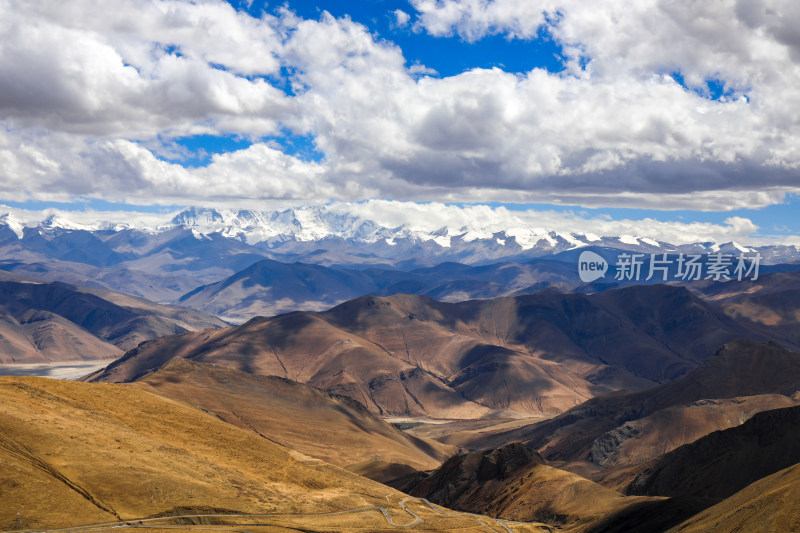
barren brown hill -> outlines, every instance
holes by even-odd
[[[311,313],[291,313],[270,319],[255,319],[239,327],[220,331],[207,331],[163,338],[140,345],[92,379],[103,381],[127,381],[139,378],[148,372],[158,368],[174,356],[186,357],[194,361],[221,365],[252,374],[275,375],[310,384],[318,388],[349,396],[379,414],[413,415],[452,418],[474,417],[491,414],[494,410],[462,396],[441,378],[387,352],[368,340],[338,329]]]
[[[552,526],[571,531],[584,531],[629,507],[658,500],[655,499],[626,497],[580,476],[547,466],[541,456],[518,443],[482,453],[476,452],[452,457],[425,479],[408,489],[410,494],[423,497],[450,508],[514,520],[544,522]]]
[[[386,520],[395,519],[400,524],[409,524],[415,519],[399,507],[407,504],[422,517],[412,529],[435,531],[476,528],[479,519],[454,513],[441,514],[417,502],[400,503],[407,497],[385,486],[288,449],[178,401],[154,394],[132,385],[92,384],[36,378],[0,377],[0,486],[3,498],[0,507],[0,529],[42,529],[106,523],[109,530],[118,519],[139,519],[167,514],[260,513],[253,531],[351,531],[355,528],[373,531],[395,530]],[[535,531],[537,527],[515,526],[516,531]],[[176,524],[162,521],[143,525]],[[327,516],[318,513],[349,511]],[[209,517],[203,523],[215,523]]]
[[[669,533],[726,533],[734,531],[745,531],[755,533],[790,532],[800,531],[800,464],[797,464],[755,482],[716,505],[705,510],[672,529]]]
[[[365,297],[350,301],[323,313],[291,313],[272,318],[258,318],[236,328],[171,337],[141,345],[92,379],[103,381],[132,381],[164,364],[174,356],[227,366],[249,373],[281,376],[354,398],[377,414],[458,419],[491,416],[555,415],[620,385],[640,389],[661,381],[667,381],[695,367],[714,352],[705,348],[749,331],[682,288],[644,285],[592,296],[551,292],[536,295],[449,304],[418,296]]]
[[[749,341],[735,341],[727,344],[698,368],[681,378],[648,391],[633,393],[618,393],[590,400],[550,420],[482,437],[476,445],[495,447],[511,441],[524,441],[552,461],[584,461],[592,459],[592,449],[596,440],[632,421],[636,421],[673,406],[681,406],[708,399],[721,399],[770,394],[777,394],[788,398],[794,396],[800,386],[800,354],[786,350],[775,344],[762,344]],[[603,460],[603,454],[598,454],[597,460]]]
[[[759,329],[767,333],[772,337],[787,346],[800,347],[800,271],[794,272],[764,274],[757,281],[746,280],[713,285],[697,289],[709,301],[719,306],[730,316],[747,325],[751,329]]]
[[[216,415],[226,422],[254,432],[289,448],[335,465],[345,467],[356,463],[378,461],[407,465],[417,470],[434,468],[456,451],[455,447],[411,436],[378,418],[358,403],[346,397],[338,396],[287,379],[274,376],[256,376],[228,368],[197,363],[177,357],[156,372],[143,377],[136,384],[164,395],[181,400],[193,406]]]
[[[414,311],[430,311],[419,305],[421,297],[369,298],[354,301],[352,306],[336,308],[330,313],[292,313],[268,319],[255,319],[239,327],[216,332],[206,332],[163,338],[140,346],[92,379],[106,381],[130,381],[158,367],[176,355],[197,361],[224,365],[249,373],[281,376],[354,398],[374,412],[384,415],[427,416],[442,418],[472,418],[509,412],[559,412],[594,395],[595,387],[557,364],[499,346],[484,343],[465,326],[456,323],[451,330],[433,320],[418,318]],[[361,315],[359,327],[348,330],[338,327],[345,314],[353,311]]]
[[[113,359],[124,354],[121,349],[95,336],[86,330],[64,318],[50,312],[38,310],[31,310],[13,315],[0,306],[0,364],[27,363],[43,363],[53,361],[72,361]]]
[[[348,331],[366,335],[391,351],[408,351],[410,356],[430,351],[426,344],[414,345],[397,332],[407,328],[412,320],[425,322],[478,339],[484,344],[503,347],[533,356],[540,360],[558,362],[591,382],[613,388],[625,387],[635,389],[671,380],[695,367],[711,355],[723,343],[745,335],[755,339],[765,338],[763,334],[751,331],[681,287],[656,285],[630,287],[592,295],[562,293],[554,290],[526,296],[469,301],[452,304],[438,302],[419,296],[399,295],[379,300],[397,305],[395,312],[369,305],[372,300],[367,298],[352,300],[321,314],[330,323]]]
[[[740,426],[712,433],[665,455],[651,465],[628,487],[628,493],[637,494],[690,497],[702,499],[724,499],[757,480],[800,462],[800,407],[790,407],[759,413]]]
[[[220,320],[196,311],[157,304],[138,298],[102,290],[87,289],[58,282],[45,282],[23,278],[0,271],[0,363],[31,363],[116,358],[142,341],[169,334],[181,333],[204,328],[225,326]]]
[[[702,400],[685,405],[676,405],[657,411],[650,415],[624,424],[594,440],[589,457],[591,461],[604,467],[615,467],[641,464],[714,432],[738,426],[760,412],[794,406],[800,404],[800,394],[793,398],[778,394],[769,394],[726,399],[716,399]]]

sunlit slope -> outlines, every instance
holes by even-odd
[[[555,415],[616,388],[640,389],[670,380],[694,368],[710,357],[723,341],[753,333],[682,288],[661,286],[631,287],[592,296],[551,292],[528,296],[447,304],[416,295],[368,296],[352,300],[323,313],[296,312],[271,318],[256,318],[236,328],[168,337],[140,345],[92,379],[100,381],[130,382],[162,366],[176,356],[227,366],[252,374],[281,376],[354,398],[375,413],[385,416],[405,416],[459,419],[504,416]]]
[[[306,385],[275,376],[258,376],[219,366],[198,363],[180,358],[175,358],[160,370],[139,380],[137,385],[186,402],[218,416],[227,422],[262,435],[289,448],[339,466],[345,466],[364,461],[382,461],[405,464],[418,469],[435,468],[455,451],[454,447],[410,436],[378,418],[362,406],[346,397],[335,396]]]
[[[597,446],[607,433],[618,430],[627,423],[640,420],[662,410],[675,406],[685,406],[702,400],[734,398],[763,395],[780,395],[785,397],[784,402],[794,402],[796,393],[800,387],[800,353],[789,351],[773,343],[764,344],[747,341],[735,341],[726,344],[699,367],[679,379],[648,391],[633,393],[619,393],[591,400],[548,421],[495,434],[480,441],[486,445],[496,447],[512,441],[524,441],[539,451],[549,460],[573,461],[596,459],[598,463],[606,457]],[[629,456],[650,454],[649,450],[638,451],[631,449],[625,452]],[[764,408],[779,407],[778,402],[763,403]]]
[[[367,505],[387,504],[387,496],[395,503],[401,495],[386,487],[292,451],[175,400],[171,400],[130,385],[89,384],[34,378],[0,377],[0,487],[4,491],[0,508],[0,530],[15,526],[18,511],[27,528],[66,526],[152,515],[180,507],[236,510],[249,513],[312,513],[351,509]]]
[[[755,482],[716,505],[702,512],[672,529],[669,533],[726,533],[734,531],[757,533],[800,532],[800,468],[799,463]]]

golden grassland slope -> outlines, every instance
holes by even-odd
[[[757,533],[800,532],[800,464],[796,464],[755,482],[733,495],[669,530],[669,533],[727,533],[737,531]]]
[[[396,503],[403,495],[377,483],[287,449],[184,404],[130,385],[91,384],[35,378],[0,377],[0,485],[3,491],[3,503],[0,507],[0,529],[14,528],[18,517],[29,528],[60,527],[148,516],[181,508],[229,509],[247,513],[317,513]]]
[[[147,389],[185,402],[193,406],[216,415],[226,422],[254,432],[291,449],[342,467],[368,461],[382,461],[407,465],[417,469],[435,468],[456,451],[454,447],[408,435],[377,417],[353,400],[321,391],[310,386],[275,376],[255,376],[224,367],[198,363],[177,357],[156,372],[148,375],[134,383]]]

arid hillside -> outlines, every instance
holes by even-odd
[[[0,529],[46,529],[106,523],[105,529],[122,522],[147,520],[141,525],[189,528],[191,524],[238,523],[249,520],[260,531],[295,531],[300,530],[351,531],[354,526],[376,531],[395,530],[395,524],[419,524],[414,528],[431,531],[479,528],[482,522],[499,524],[493,521],[435,509],[387,487],[279,445],[251,431],[239,428],[200,410],[132,385],[92,384],[36,378],[1,377],[0,382],[0,486],[3,496],[0,508]],[[201,514],[213,516],[180,519],[156,518],[160,516]],[[536,525],[519,525],[515,531],[541,531]]]
[[[228,423],[253,432],[283,446],[341,467],[346,467],[357,463],[379,461],[422,469],[434,468],[456,451],[455,447],[409,435],[378,418],[361,405],[347,397],[337,396],[288,379],[274,376],[258,376],[219,366],[198,363],[181,358],[175,358],[157,372],[147,375],[135,384],[165,396],[181,400],[206,412],[212,413]]]
[[[555,415],[618,388],[640,390],[674,379],[700,365],[723,343],[744,335],[760,340],[765,336],[738,323],[683,288],[660,286],[631,287],[590,296],[548,291],[534,295],[448,304],[413,295],[357,298],[322,313],[297,312],[270,318],[256,318],[240,327],[165,337],[139,346],[91,379],[115,382],[133,381],[158,368],[176,356],[229,367],[252,374],[281,376],[355,399],[379,415],[459,419],[501,416]]]
[[[58,362],[116,358],[143,341],[167,335],[183,333],[208,328],[219,328],[227,325],[218,319],[194,310],[157,304],[140,298],[104,290],[84,288],[59,282],[48,282],[20,277],[0,270],[0,364]]]

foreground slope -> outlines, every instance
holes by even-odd
[[[31,527],[75,524],[82,520],[78,513],[51,512],[27,482],[27,474],[39,479],[44,471],[50,486],[66,485],[85,499],[95,515],[105,513],[105,519],[141,517],[183,506],[224,508],[250,512],[333,510],[372,503],[372,497],[358,496],[357,492],[385,497],[389,490],[285,448],[180,403],[130,386],[88,384],[31,378],[0,378],[0,387],[4,401],[0,406],[1,448],[4,458],[14,457],[20,471],[14,474],[4,470],[4,483],[17,484],[9,494],[4,494],[3,520],[6,524],[19,507],[26,511],[22,514]]]
[[[332,395],[309,386],[275,376],[255,376],[224,367],[202,364],[176,357],[158,371],[139,380],[136,385],[182,401],[218,416],[225,421],[264,436],[270,440],[302,453],[342,467],[366,461],[381,461],[409,466],[418,469],[434,468],[455,451],[454,447],[410,436],[378,418],[359,404],[346,397]]]
[[[266,513],[259,521],[262,525],[290,523],[290,515],[304,514],[305,530],[314,530],[345,531],[357,527],[372,531],[393,530],[377,507],[388,507],[387,515],[407,524],[412,518],[397,507],[405,496],[387,487],[293,451],[187,405],[130,385],[91,384],[35,378],[1,378],[0,386],[0,460],[0,486],[4,494],[0,510],[0,528],[53,528],[140,518],[167,513],[183,514],[225,512]],[[428,531],[476,527],[476,518],[438,514],[429,510],[425,516],[435,518],[418,526]],[[324,517],[310,514],[350,510],[354,513]]]
[[[755,533],[788,532],[800,531],[800,464],[796,464],[755,482],[716,505],[705,510],[670,530],[670,533],[727,533],[733,531],[745,531]]]

